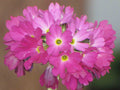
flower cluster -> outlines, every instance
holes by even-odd
[[[17,76],[21,76],[25,74],[25,71],[31,71],[33,67],[34,64],[37,63],[48,64],[48,66],[43,74],[41,75],[40,80],[40,85],[44,85],[48,88],[50,88],[54,89],[58,87],[58,76],[62,79],[62,83],[70,90],[81,90],[82,87],[88,85],[95,78],[99,79],[100,77],[105,75],[109,70],[111,68],[110,65],[113,60],[114,56],[113,55],[114,41],[116,37],[115,36],[115,32],[112,28],[112,27],[108,22],[107,20],[101,21],[99,25],[98,26],[97,21],[94,23],[87,22],[87,16],[85,15],[81,16],[80,18],[75,15],[74,12],[73,8],[69,7],[61,6],[57,3],[51,3],[49,6],[48,10],[41,10],[36,7],[28,7],[22,11],[24,16],[11,17],[11,20],[6,21],[6,25],[9,30],[4,37],[5,45],[8,45],[7,50],[10,50],[9,51],[5,57],[5,63],[9,68],[10,70],[14,70],[17,74]]]

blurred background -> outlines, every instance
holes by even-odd
[[[14,72],[15,71],[10,71],[4,64],[4,56],[7,52],[5,50],[6,46],[3,43],[3,37],[8,30],[6,29],[5,24],[6,20],[10,20],[10,16],[18,16],[22,15],[22,10],[28,6],[33,6],[37,5],[39,9],[47,9],[51,1],[52,2],[58,2],[60,5],[71,6],[74,8],[76,14],[80,17],[80,15],[88,15],[88,21],[93,22],[96,20],[100,21],[104,20],[108,20],[110,25],[111,24],[113,25],[113,29],[116,30],[116,34],[117,38],[115,42],[116,46],[115,50],[114,48],[115,61],[111,64],[112,70],[111,68],[110,73],[105,76],[100,78],[99,80],[95,80],[88,86],[83,89],[86,90],[111,90],[115,89],[116,90],[120,90],[120,82],[119,84],[120,78],[120,0],[0,0],[0,90],[48,90],[44,87],[41,87],[39,83],[39,78],[45,69],[46,66],[38,65],[34,65],[34,69],[30,73],[26,73],[26,75],[18,78]],[[60,82],[58,90],[67,90]]]

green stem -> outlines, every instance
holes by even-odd
[[[62,27],[62,31],[63,33],[66,29],[66,24],[63,24]]]
[[[57,87],[56,89],[48,88],[48,90],[57,90]]]
[[[48,90],[53,90],[50,88],[48,88]]]

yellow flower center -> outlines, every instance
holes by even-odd
[[[48,30],[47,28],[46,33],[49,32],[49,28]]]
[[[56,39],[55,42],[55,44],[59,46],[60,45],[62,44],[62,40],[60,39]]]
[[[40,52],[40,46],[37,46],[36,50],[39,54]]]
[[[85,54],[83,54],[83,57],[85,57]]]
[[[63,55],[61,58],[61,59],[63,62],[68,61],[68,56],[67,55]]]
[[[72,45],[75,44],[75,39],[72,39],[71,45],[72,43]]]
[[[30,36],[33,38],[36,36],[32,35]]]

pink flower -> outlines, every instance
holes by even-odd
[[[6,23],[6,28],[7,26],[8,30],[11,30],[13,26],[19,26],[19,23],[25,21],[26,20],[23,16],[19,16],[15,17],[11,16],[11,20],[7,20]]]
[[[108,47],[113,49],[115,47],[114,42],[116,38],[115,34],[116,32],[112,29],[112,25],[107,23],[109,22],[106,20],[102,20],[104,21],[101,21],[98,27],[98,29],[102,30],[101,31],[101,34],[103,37],[105,41],[105,47]]]
[[[81,75],[79,78],[79,82],[85,86],[89,85],[89,83],[93,81],[93,76],[92,76],[90,72],[89,74],[89,72],[85,70],[86,71],[81,72]],[[82,74],[83,73],[87,74],[84,76]],[[82,78],[82,76],[83,76],[83,77]]]
[[[54,17],[55,22],[56,21],[60,19],[61,19],[61,15],[63,12],[64,6],[61,6],[57,3],[53,4],[55,3],[51,3],[49,6],[49,11]]]
[[[82,62],[88,66],[89,67],[93,68],[97,59],[97,53],[96,52],[92,52],[88,51],[90,52],[85,52],[83,55]]]
[[[23,66],[24,61],[22,60],[18,60],[20,59],[16,58],[12,52],[8,52],[6,56],[5,57],[5,61],[4,62],[8,67],[10,70],[15,70],[16,73],[18,77],[25,75],[24,64]]]
[[[68,73],[68,75],[67,73],[64,79],[63,77],[62,83],[66,86],[68,90],[82,90],[82,84],[79,83],[78,79],[73,76],[72,75]]]
[[[14,26],[11,31],[7,34],[6,34],[4,38],[5,42],[5,45],[6,43],[9,47],[10,45],[10,49],[11,51],[15,51],[15,49],[19,46],[19,42],[20,43],[22,39],[24,39],[26,35],[27,35],[33,38],[40,39],[41,37],[42,32],[41,31],[40,29],[34,29],[31,24],[30,22],[26,21],[22,22],[20,22],[19,26]]]
[[[61,17],[62,21],[61,19],[61,24],[68,23],[72,20],[73,16],[74,9],[69,6],[65,8],[65,12]]]
[[[12,70],[16,68],[19,62],[19,60],[14,56],[12,52],[8,52],[5,57],[5,61],[4,62],[8,67],[11,71]]]
[[[78,30],[88,30],[94,27],[94,25],[95,24],[86,22],[87,18],[86,14],[85,16],[81,16],[81,18],[78,18],[77,16],[75,23],[77,31]]]
[[[87,70],[90,70],[86,68],[88,67],[82,63],[79,63],[79,67],[78,65],[75,69],[74,67],[74,72],[71,73],[74,77],[78,79],[80,83],[81,84],[85,86],[89,84],[89,82],[92,82],[93,81],[93,77],[91,73]]]
[[[113,30],[111,25],[107,23],[109,22],[106,20],[102,21],[101,21],[98,27],[95,28],[94,31],[93,30],[90,36],[90,40],[92,48],[93,47],[100,47],[98,48],[102,47],[105,47],[114,48],[114,43],[113,43],[116,38],[115,35],[115,31]]]
[[[58,81],[57,77],[52,74],[52,67],[50,66],[49,65],[41,76],[39,81],[42,87],[44,84],[47,88],[51,88],[54,89],[58,88]]]
[[[28,6],[27,8],[23,10],[23,14],[27,19],[28,20],[32,22],[36,21],[34,19],[37,17],[43,17],[41,16],[45,13],[41,10],[38,10],[37,6],[30,7]]]
[[[33,56],[40,57],[42,56],[37,56],[42,54],[46,52],[45,51],[42,45],[42,40],[41,39],[37,40],[36,38],[31,38],[33,37],[26,36],[22,41],[18,43],[18,47],[16,47],[16,49],[14,51],[16,57],[20,59],[24,59],[28,57],[33,57],[31,56],[35,57]]]
[[[73,17],[73,10],[74,12],[73,8],[72,8],[69,6],[65,8],[65,12],[63,12],[64,8],[64,6],[61,6],[57,3],[53,4],[52,2],[49,6],[49,11],[53,16],[55,21],[58,22],[59,22],[59,24],[69,23],[72,19]]]
[[[44,50],[42,41],[41,37],[42,33],[41,30],[38,29],[38,30],[32,32],[33,34],[28,35],[30,36],[26,35],[25,35],[23,39],[19,42],[16,42],[16,45],[18,46],[14,47],[13,45],[14,49],[12,49],[16,57],[20,59],[25,59],[29,57],[30,57],[29,60],[25,61],[24,67],[25,65],[26,70],[29,70],[31,67],[33,63],[41,63],[46,64],[48,60],[47,56],[47,52]]]
[[[88,39],[89,33],[87,31],[83,30],[82,30],[80,31],[79,31],[73,35],[73,38],[71,44],[72,49],[71,47],[72,51],[71,49],[72,52],[74,48],[77,50],[82,51],[86,51],[84,50],[90,46],[88,45],[90,44],[81,42],[87,39]]]
[[[35,18],[35,22],[33,24],[35,28],[40,28],[41,29],[43,34],[47,34],[45,33],[49,32],[49,29],[52,24],[54,24],[54,20],[53,17],[50,12],[46,11],[43,15],[42,17],[37,17]]]
[[[75,52],[70,54],[71,53],[63,53],[65,52],[62,53],[57,56],[52,56],[49,58],[50,62],[49,60],[50,64],[52,64],[54,66],[53,70],[53,74],[56,76],[60,74],[60,77],[63,78],[65,77],[66,71],[64,70],[67,70],[67,72],[71,72],[71,73],[75,71],[77,67],[77,64],[81,61],[81,57],[79,53]]]
[[[15,74],[16,73],[18,77],[25,75],[24,65],[24,61],[19,61],[19,62],[15,70]]]
[[[57,25],[53,25],[52,27],[51,25],[50,31],[51,32],[47,33],[46,38],[46,42],[48,45],[49,46],[47,50],[48,54],[51,55],[51,54],[53,55],[57,55],[60,53],[58,52],[65,51],[66,51],[70,49],[70,43],[72,40],[71,32],[70,31],[66,31],[62,33],[62,31],[61,27]]]
[[[17,41],[21,41],[25,36],[26,35],[28,35],[32,37],[36,37],[34,36],[38,33],[38,29],[34,29],[31,23],[32,22],[25,21],[24,22],[20,22],[19,26],[14,26],[10,32],[10,35],[13,40]],[[40,30],[39,31],[40,33]],[[38,35],[37,34],[37,36],[38,36]],[[40,36],[41,36],[41,35],[40,34]]]
[[[7,20],[6,22],[6,26],[9,30],[9,32],[5,34],[4,39],[6,45],[11,46],[15,44],[15,42],[13,38],[11,38],[15,36],[14,35],[12,37],[11,32],[12,32],[14,27],[18,27],[20,23],[25,21],[26,19],[23,17],[22,16],[14,17],[11,16],[11,20]],[[16,37],[18,35],[15,34]]]
[[[110,64],[113,60],[114,56],[113,58],[113,55],[105,53],[99,53],[97,57],[96,63],[95,64],[100,68],[104,68],[106,66],[110,66]]]
[[[91,32],[90,35],[90,46],[93,47],[101,48],[102,47],[105,45],[105,41],[103,35],[102,37],[102,33],[100,29],[93,29],[95,30]],[[101,34],[100,35],[100,33],[101,33]]]
[[[32,55],[34,51],[35,52],[37,53],[36,49],[38,46],[42,46],[42,40],[40,39],[42,34],[41,30],[39,29],[34,29],[31,24],[30,22],[23,22],[21,23],[20,23],[19,27],[13,27],[15,28],[11,31],[10,32],[11,38],[15,41],[14,44],[12,44],[10,49],[14,52],[16,57],[20,59],[24,59],[30,56],[29,54],[31,53]]]

